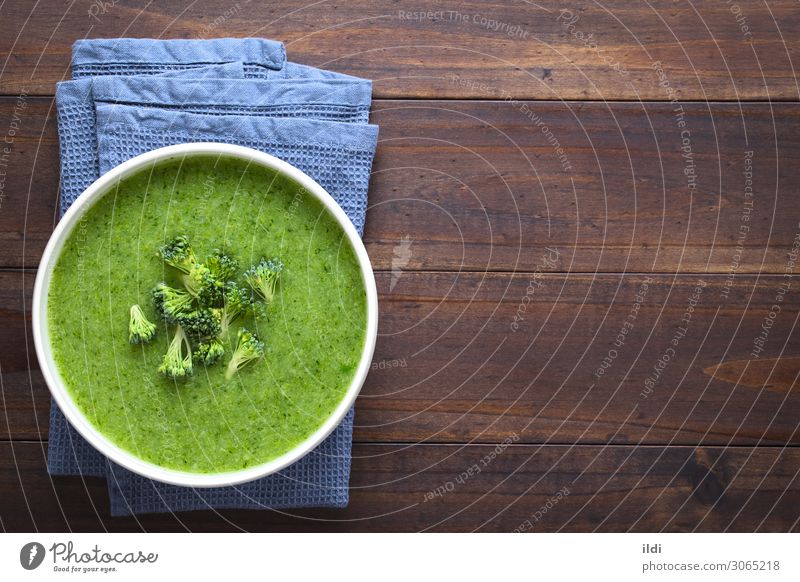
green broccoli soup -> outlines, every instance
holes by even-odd
[[[354,376],[364,347],[367,311],[365,287],[356,255],[341,227],[320,202],[297,184],[271,170],[234,158],[198,156],[156,164],[118,183],[90,208],[70,235],[53,272],[48,295],[49,334],[56,365],[71,396],[90,422],[114,443],[142,459],[164,467],[198,473],[234,471],[264,463],[289,451],[317,430],[341,402]]]

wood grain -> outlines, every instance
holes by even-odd
[[[783,277],[738,277],[725,297],[726,281],[720,276],[611,275],[589,276],[429,273],[403,272],[391,290],[391,273],[378,273],[381,311],[378,343],[370,375],[358,401],[355,439],[367,442],[496,442],[514,434],[524,443],[705,444],[800,444],[800,399],[796,390],[774,392],[770,373],[764,372],[762,384],[711,378],[703,371],[720,363],[748,359],[762,333],[765,320],[772,320],[759,357],[776,358],[800,354],[796,299],[787,294],[783,310],[770,318]],[[4,332],[0,337],[0,363],[6,418],[0,417],[0,435],[31,439],[45,438],[50,401],[35,360],[28,326],[32,273],[1,272],[0,283]]]
[[[765,389],[780,393],[786,393],[790,391],[797,385],[800,374],[800,357],[789,357],[759,359],[751,356],[748,360],[729,361],[707,368],[704,372],[711,377],[739,385]]]
[[[355,445],[349,508],[342,510],[230,511],[140,515],[135,518],[109,516],[106,485],[102,479],[50,478],[45,471],[46,446],[35,442],[0,443],[0,519],[6,531],[321,531],[647,531],[797,531],[800,514],[800,492],[796,486],[800,454],[798,449],[732,447],[734,448],[557,446],[542,447],[513,445],[492,456],[495,446],[391,445]]]
[[[783,273],[795,238],[800,235],[800,209],[795,200],[800,178],[795,170],[800,160],[800,109],[791,104],[683,104],[697,182],[690,192],[679,127],[670,104],[525,103],[524,107],[502,102],[382,101],[375,104],[372,120],[380,125],[381,139],[372,177],[365,240],[375,269],[391,270],[399,244],[410,243],[409,270],[546,271],[575,272],[686,272]],[[11,147],[0,217],[0,267],[36,266],[56,219],[58,179],[57,135],[51,99],[29,98],[22,117],[22,126]],[[11,116],[17,100],[0,98],[0,118]],[[568,171],[546,136],[553,135],[567,153]],[[548,246],[561,249],[558,262],[551,264],[540,261]],[[745,197],[746,180],[752,180],[753,197]],[[534,114],[548,131],[548,135],[528,116]]]
[[[641,3],[613,0],[599,4],[588,0],[523,2],[474,2],[400,3],[393,0],[309,3],[297,0],[276,3],[163,0],[142,4],[125,0],[112,3],[100,14],[89,0],[66,4],[15,0],[4,3],[0,13],[5,32],[0,39],[0,54],[9,55],[0,71],[0,93],[51,94],[54,82],[67,78],[71,42],[82,37],[122,37],[190,38],[257,36],[284,40],[291,60],[373,79],[377,97],[409,98],[503,98],[507,95],[521,99],[664,100],[669,98],[652,64],[660,61],[670,87],[684,100],[797,99],[800,91],[790,71],[798,58],[797,33],[800,17],[793,0],[770,0],[767,6],[739,4],[743,11],[738,19],[726,2],[680,3],[664,0]]]

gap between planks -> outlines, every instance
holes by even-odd
[[[800,448],[800,443],[745,445],[747,444],[686,444],[652,443],[643,444],[629,443],[596,443],[561,441],[557,442],[539,443],[535,442],[525,443],[508,443],[507,448],[547,448],[562,447],[607,448],[690,449],[792,449]],[[421,442],[407,441],[390,441],[384,440],[376,441],[354,440],[352,445],[399,447],[422,446],[453,447],[495,447],[498,443],[492,442],[425,441]],[[34,440],[27,438],[16,439],[5,437],[0,437],[0,443],[43,445],[48,444],[48,439]]]
[[[606,271],[544,271],[537,273],[541,276],[631,276],[687,277],[701,275],[712,277],[727,277],[730,273],[719,271],[710,272],[694,271]],[[533,271],[520,270],[486,269],[482,270],[472,269],[454,269],[450,270],[436,269],[403,269],[403,273],[414,274],[450,274],[454,273],[468,275],[479,275],[483,274],[498,275],[515,275],[522,276],[537,274]],[[759,276],[763,277],[786,276],[785,272],[781,271],[737,271],[737,275],[746,276]],[[21,273],[35,276],[39,268],[34,267],[0,267],[0,273]],[[375,274],[392,274],[392,269],[372,269]],[[789,275],[790,278],[800,277],[800,273]]]
[[[432,103],[449,102],[468,103],[472,102],[484,104],[491,103],[499,104],[516,102],[556,103],[569,105],[589,103],[594,104],[661,104],[668,105],[673,102],[662,99],[540,99],[520,97],[508,100],[494,98],[466,97],[462,98],[456,97],[432,98],[408,96],[401,97],[387,97],[373,98],[371,103],[412,102],[428,102]],[[790,99],[742,99],[678,100],[679,103],[689,105],[701,105],[760,104],[765,105],[782,104],[800,104],[800,99]],[[28,94],[25,99],[48,101],[54,99],[55,94]],[[20,94],[0,92],[0,99],[17,99]]]

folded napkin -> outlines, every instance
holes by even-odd
[[[243,145],[275,155],[297,167],[318,181],[341,205],[359,232],[363,234],[368,182],[377,141],[377,127],[367,123],[371,97],[370,81],[286,62],[283,44],[261,39],[178,40],[106,39],[77,41],[73,48],[72,70],[74,80],[59,83],[56,93],[61,157],[61,208],[62,214],[86,187],[108,170],[137,155],[156,148],[185,142],[212,141]],[[201,509],[250,508],[342,507],[347,505],[352,440],[353,410],[322,444],[298,462],[269,477],[238,486],[207,489],[183,488],[148,480],[110,462],[83,439],[66,420],[56,404],[52,402],[47,468],[52,475],[104,476],[108,482],[112,515]]]

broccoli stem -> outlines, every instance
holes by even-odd
[[[182,326],[178,325],[176,329],[175,335],[169,346],[162,362],[158,369],[159,373],[169,378],[176,379],[181,379],[191,374],[193,372],[191,346],[187,336]]]

